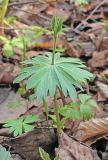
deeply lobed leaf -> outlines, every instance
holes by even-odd
[[[93,74],[92,74],[86,70],[85,69],[85,65],[78,59],[72,58],[68,58],[60,57],[60,53],[56,53],[55,58],[55,64],[53,65],[51,64],[52,60],[52,56],[51,53],[49,53],[44,56],[38,56],[29,60],[24,61],[23,64],[23,65],[27,65],[27,64],[31,65],[31,66],[24,68],[20,73],[19,78],[18,76],[14,82],[14,83],[18,83],[23,80],[25,79],[29,79],[27,81],[27,89],[34,89],[37,101],[39,102],[42,101],[43,97],[45,99],[47,95],[50,95],[52,97],[54,96],[57,88],[58,88],[63,91],[63,92],[66,97],[69,95],[74,102],[77,98],[76,90],[75,88],[77,87],[81,89],[82,89],[81,85],[82,83],[86,83],[86,81],[91,79],[92,77],[93,79]]]
[[[24,118],[25,117],[20,117],[13,120],[10,120],[4,124],[4,127],[9,128],[9,132],[14,134],[14,138],[15,137],[22,134],[23,132],[27,132],[31,131],[34,127],[34,125],[32,123],[39,121],[39,116],[37,115],[28,115],[28,116]]]

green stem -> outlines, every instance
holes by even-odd
[[[26,59],[26,43],[24,37],[23,40],[23,47],[24,45],[23,53],[23,57],[25,61]]]
[[[57,35],[55,33],[53,40],[53,50],[52,61],[52,65],[54,65],[54,62],[55,58],[54,60],[55,56],[56,48],[57,39]]]
[[[3,22],[6,14],[9,1],[10,0],[2,0],[1,8],[0,15],[0,23],[1,27],[3,27]],[[2,33],[4,33],[4,29],[2,28]]]
[[[27,60],[26,59],[26,43],[24,37],[23,40],[23,53],[21,61]]]
[[[48,105],[45,99],[43,97],[43,105],[45,110],[47,123],[47,127],[49,127],[49,123],[48,119],[49,113]]]
[[[59,109],[57,104],[57,100],[56,95],[55,93],[54,100],[54,105],[56,118],[57,126],[57,134],[60,135],[61,129],[60,122],[60,118],[58,109]]]

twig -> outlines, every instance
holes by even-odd
[[[98,9],[99,8],[106,2],[106,0],[102,0],[104,1],[100,2],[90,14],[84,21],[88,21],[92,16]],[[74,30],[76,33],[81,26],[82,26],[82,22],[74,29]]]
[[[42,3],[46,3],[40,0],[36,1],[38,0],[32,0],[34,1],[22,2],[17,2],[11,3],[7,6],[10,7],[14,6],[19,5],[32,4],[33,3],[40,4],[40,1]]]

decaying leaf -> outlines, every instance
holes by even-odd
[[[61,136],[60,134],[59,144],[59,148],[57,149],[56,150],[56,154],[59,155],[60,159],[63,160],[100,160],[97,155],[98,154],[94,154],[90,148],[83,145],[69,137],[64,133],[62,132]]]
[[[89,121],[85,122],[82,122],[79,127],[76,133],[73,134],[75,134],[75,138],[76,138],[80,141],[86,143],[87,145],[91,145],[93,142],[102,137],[108,134],[108,118],[102,118],[104,119],[100,118],[102,119],[93,119]]]
[[[97,86],[99,90],[102,94],[104,98],[108,98],[108,85],[98,81],[96,82],[96,86]]]
[[[95,68],[100,67],[98,68],[103,67],[107,65],[108,65],[108,50],[103,50],[105,51],[98,52],[94,52],[93,55],[92,60],[91,58],[88,62],[89,66]]]
[[[108,69],[104,70],[100,75],[101,75],[101,79],[107,84],[108,84]]]
[[[14,64],[8,63],[6,63],[0,62],[0,83],[6,83],[7,84],[12,83],[16,76],[18,75],[19,69],[18,67],[13,65]]]

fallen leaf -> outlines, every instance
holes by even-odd
[[[88,65],[93,68],[97,68],[97,67],[101,68],[108,65],[108,50],[106,50],[99,52],[95,52],[93,53],[93,57],[88,61]]]
[[[63,160],[100,160],[96,154],[94,154],[92,150],[90,150],[92,149],[81,144],[73,139],[69,137],[64,133],[62,132],[59,139],[59,147],[60,148],[56,149],[56,155],[59,155],[60,159]]]
[[[108,118],[100,118],[102,119],[98,118],[100,119],[96,118],[98,119],[93,119],[89,121],[80,123],[79,127],[78,128],[76,133],[74,133],[75,138],[76,138],[80,141],[84,143],[85,143],[90,146],[92,144],[96,141],[104,136],[108,135]]]
[[[99,90],[102,94],[105,99],[108,98],[108,85],[103,83],[99,81],[95,82],[95,83]]]
[[[19,68],[16,66],[10,63],[5,63],[1,62],[0,65],[0,83],[8,83],[6,84],[12,83],[15,78],[18,74],[19,72]]]

